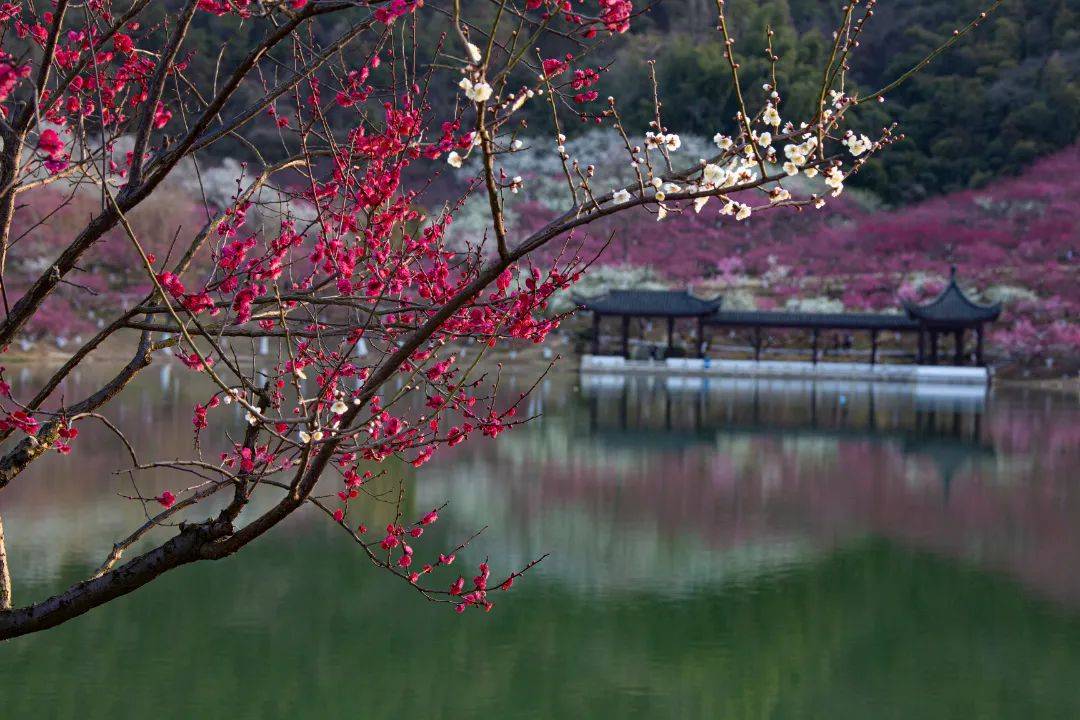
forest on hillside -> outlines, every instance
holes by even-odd
[[[874,192],[887,204],[898,205],[957,190],[981,186],[1003,174],[1016,174],[1036,159],[1074,143],[1080,132],[1080,0],[1005,0],[985,24],[888,96],[884,107],[861,109],[855,125],[870,134],[894,118],[907,138],[864,169],[852,183]],[[628,125],[643,134],[654,114],[647,62],[653,58],[663,100],[664,122],[676,132],[712,137],[718,117],[732,121],[736,105],[729,73],[715,27],[715,0],[665,0],[655,3],[634,3],[640,14],[627,34],[614,36],[574,66],[601,69],[598,97],[616,96]],[[772,28],[784,117],[809,117],[820,82],[819,72],[829,51],[840,3],[817,0],[728,0],[744,88],[754,106],[761,98],[770,67],[764,52],[766,27]],[[903,72],[989,5],[989,0],[885,0],[878,3],[851,64],[855,92],[872,92]],[[190,75],[210,77],[231,65],[250,28],[245,22],[202,15],[192,33],[200,51],[190,57]],[[440,42],[448,30],[447,0],[430,0],[429,12],[416,16],[417,58],[446,64],[455,44]],[[246,141],[236,140],[231,153],[242,159],[254,148],[281,141],[271,117],[247,128]],[[457,87],[435,83],[426,91],[433,107],[452,107]],[[550,133],[551,120],[546,108],[538,103],[525,134]],[[576,49],[571,39],[557,39],[541,49],[545,57]],[[465,0],[471,14],[495,11],[496,3]],[[163,17],[178,0],[168,0],[159,6]],[[573,116],[563,119],[570,135],[576,132]],[[371,49],[359,45],[351,51],[358,57]],[[254,85],[247,90],[253,96],[263,89]],[[357,58],[342,57],[344,68]],[[287,101],[277,111],[288,116]],[[289,60],[281,58],[284,73]]]

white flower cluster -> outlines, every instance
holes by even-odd
[[[733,214],[736,220],[741,221],[750,217],[752,210],[749,205],[744,204],[728,200],[719,213],[726,215]]]
[[[705,164],[702,169],[701,189],[722,189],[730,186],[754,181],[757,177],[757,170],[750,158],[736,157],[724,165],[719,165],[712,163]]]
[[[839,167],[833,166],[828,169],[825,174],[825,181],[828,186],[833,189],[832,196],[835,197],[840,195],[843,190],[844,173]]]
[[[769,191],[770,198],[770,202],[775,204],[790,199],[791,195],[788,190],[778,185]]]
[[[492,95],[492,89],[490,85],[481,79],[475,83],[468,78],[463,78],[457,85],[464,91],[467,98],[474,102],[483,102],[489,99]]]
[[[817,138],[812,135],[804,136],[804,142],[787,144],[784,148],[784,154],[787,159],[783,166],[784,171],[790,176],[796,175],[803,166],[807,163],[808,159],[817,147]],[[803,172],[809,177],[813,177],[818,173],[816,168],[810,167]]]
[[[874,143],[865,134],[857,136],[854,132],[849,131],[842,142],[846,146],[853,156],[857,157],[871,149]]]
[[[726,151],[732,148],[734,143],[732,138],[719,132],[713,136],[713,141],[719,149]]]
[[[304,430],[300,430],[298,434],[300,439],[303,444],[308,444],[321,441],[325,434],[320,430],[316,430],[310,433]]]
[[[654,198],[658,204],[657,217],[657,221],[665,219],[668,213],[667,207],[663,203],[668,194],[673,194],[679,192],[682,188],[674,183],[668,182],[664,182],[660,177],[655,177],[651,179],[650,183],[654,189]]]
[[[703,164],[700,181],[689,185],[687,189],[691,192],[722,190],[735,185],[753,182],[757,177],[757,171],[753,163],[753,155],[752,151],[745,157],[735,157],[725,164],[706,163],[702,160]],[[734,215],[737,220],[742,220],[750,216],[752,209],[747,205],[722,198],[726,202],[720,214]],[[669,193],[676,191],[680,188],[669,183],[663,184],[657,178],[652,182],[658,189],[657,195],[662,199]],[[700,212],[712,196],[703,196],[695,199],[693,205],[695,212]]]
[[[650,147],[660,148],[661,146],[672,152],[679,150],[682,144],[681,138],[677,134],[671,133],[666,134],[662,133],[655,133],[650,131],[646,133],[646,144]]]

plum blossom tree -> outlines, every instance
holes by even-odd
[[[461,359],[463,347],[488,348],[512,339],[541,343],[563,318],[547,308],[552,295],[576,282],[592,261],[573,246],[592,222],[635,207],[659,219],[715,204],[731,223],[777,207],[821,207],[828,196],[792,197],[783,184],[792,175],[822,175],[835,198],[868,158],[900,137],[891,126],[871,138],[844,131],[845,117],[863,103],[876,102],[896,85],[859,95],[845,83],[850,61],[876,0],[847,0],[812,117],[783,118],[783,89],[770,82],[756,107],[743,85],[723,0],[716,0],[718,25],[740,110],[733,119],[717,118],[716,150],[711,157],[680,164],[681,138],[664,123],[660,89],[653,80],[656,118],[643,146],[632,142],[621,122],[617,98],[601,99],[603,69],[588,65],[590,45],[627,30],[639,10],[629,1],[496,0],[468,18],[461,4],[399,0],[184,0],[155,15],[150,0],[25,1],[0,3],[0,301],[0,347],[17,340],[108,236],[128,246],[147,287],[142,297],[116,297],[110,317],[39,387],[23,394],[0,382],[0,430],[7,448],[0,460],[0,492],[48,452],[77,452],[80,425],[100,422],[127,448],[122,469],[132,475],[165,468],[181,483],[155,495],[137,491],[127,499],[145,509],[146,520],[113,545],[96,572],[52,597],[17,606],[0,533],[0,640],[47,629],[139,588],[182,565],[231,556],[306,506],[324,514],[372,563],[424,597],[458,610],[491,609],[494,598],[543,558],[496,576],[485,560],[467,578],[448,569],[469,538],[452,548],[424,547],[424,534],[444,509],[406,518],[399,497],[396,519],[377,533],[356,516],[356,501],[397,457],[420,467],[437,451],[478,435],[494,438],[519,423],[519,398],[503,399],[492,380]],[[168,349],[214,388],[193,410],[194,447],[189,458],[157,459],[154,448],[134,447],[107,415],[109,403]],[[169,232],[169,242],[152,241],[130,219],[184,163],[204,164],[219,143],[268,121],[280,139],[275,147],[248,142],[252,156],[224,206],[204,199],[198,230]],[[550,141],[565,180],[565,210],[537,230],[516,236],[504,221],[504,198],[524,182],[502,170],[502,158],[521,149],[529,111],[549,113],[557,136]],[[26,287],[8,287],[3,271],[21,250],[10,233],[21,199],[48,187],[56,198],[94,198],[88,217]],[[619,132],[633,180],[624,187],[598,187],[589,161],[566,152],[569,122],[606,123]],[[444,240],[458,202],[425,208],[425,191],[436,174],[446,171],[472,174],[470,188],[488,200],[488,228],[459,248]],[[203,83],[188,73],[192,22],[207,17],[245,25],[255,41]],[[132,358],[95,392],[78,400],[59,396],[58,386],[106,341],[134,332]],[[272,341],[277,359],[267,368],[240,360],[229,343]],[[419,58],[417,36],[424,22],[446,27],[434,57]],[[240,405],[247,423],[241,438],[222,431],[222,405]],[[229,446],[216,463],[203,458],[198,440],[219,432]],[[428,91],[436,82],[459,88],[455,105],[433,108]],[[949,46],[980,23],[985,13],[942,43]],[[534,263],[532,253],[550,245],[560,248]],[[761,43],[775,66],[769,32]]]

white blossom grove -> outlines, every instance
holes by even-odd
[[[47,629],[137,589],[180,566],[231,556],[304,508],[323,514],[364,557],[412,592],[461,612],[487,609],[542,557],[495,575],[487,560],[460,575],[452,565],[471,537],[452,547],[429,547],[423,534],[452,504],[406,518],[390,457],[421,467],[437,452],[478,436],[496,437],[523,421],[520,397],[507,398],[481,364],[484,350],[510,340],[544,341],[564,317],[547,311],[554,295],[579,281],[595,258],[575,254],[575,241],[595,220],[638,206],[662,220],[716,202],[733,223],[779,208],[817,208],[843,192],[849,178],[901,136],[892,125],[871,136],[847,130],[847,119],[862,103],[874,103],[985,19],[985,12],[944,40],[933,54],[882,88],[858,94],[846,82],[862,29],[874,14],[875,0],[847,0],[823,77],[813,117],[785,117],[784,90],[774,79],[759,92],[745,88],[723,1],[716,1],[718,43],[723,43],[740,109],[735,118],[716,117],[717,135],[708,155],[689,156],[687,142],[664,120],[663,91],[647,67],[643,79],[655,88],[655,116],[642,142],[632,141],[615,98],[603,93],[603,69],[590,64],[589,47],[629,28],[642,8],[627,0],[564,2],[499,0],[470,17],[459,2],[324,0],[188,0],[157,20],[150,1],[0,2],[3,49],[0,64],[0,292],[4,308],[0,346],[12,345],[108,233],[118,230],[151,288],[143,297],[116,300],[114,312],[41,386],[26,393],[0,384],[0,431],[9,444],[0,462],[0,493],[47,452],[78,452],[80,425],[102,424],[127,450],[117,469],[130,473],[136,490],[122,500],[144,507],[147,520],[104,550],[98,570],[53,597],[22,602],[7,567],[0,524],[0,640]],[[168,350],[213,388],[194,409],[191,457],[160,458],[155,447],[134,447],[109,417],[109,402]],[[171,241],[156,250],[128,219],[179,168],[208,162],[222,141],[240,139],[256,121],[274,126],[279,146],[247,144],[254,160],[241,166],[233,195],[223,207],[206,199],[198,229],[169,228]],[[19,248],[10,232],[20,197],[47,188],[93,188],[98,206],[64,250],[26,287],[8,286],[3,269]],[[563,180],[563,210],[544,228],[520,237],[506,223],[506,201],[528,181],[506,167],[527,144],[548,148]],[[203,87],[187,76],[191,22],[204,14],[256,27],[250,48]],[[461,201],[426,210],[423,198],[432,178],[444,172],[467,174],[470,191],[487,204],[486,225],[450,244],[446,234]],[[571,123],[603,124],[617,135],[628,183],[601,185],[592,159],[572,154]],[[57,395],[59,384],[106,342],[132,337],[131,359],[94,393],[80,399]],[[245,430],[218,459],[202,455],[199,438],[221,433],[223,405],[243,407]],[[368,528],[355,501],[370,494],[396,503],[397,515],[384,529]],[[238,343],[273,342],[275,362],[258,369],[231,351]],[[417,32],[423,22],[446,29],[434,57],[418,57]],[[140,472],[174,472],[177,485],[155,495],[138,490]],[[796,198],[784,183],[819,174],[827,190]],[[529,113],[549,115],[553,137],[527,135]],[[433,86],[455,89],[453,106],[435,106],[428,98]],[[742,42],[779,64],[764,28],[759,41]],[[542,50],[554,39],[577,50],[550,56]],[[541,265],[530,256],[545,246],[559,247]]]

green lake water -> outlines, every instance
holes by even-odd
[[[50,631],[0,644],[0,720],[31,718],[494,718],[1021,718],[1080,718],[1080,403],[1075,395],[996,390],[987,395],[913,392],[884,386],[625,380],[562,374],[549,377],[528,401],[528,412],[542,417],[493,441],[483,437],[439,455],[421,470],[403,469],[413,515],[449,500],[424,547],[451,546],[484,524],[491,527],[458,559],[469,571],[487,554],[496,576],[548,551],[549,557],[498,601],[492,613],[453,614],[374,569],[325,517],[305,512],[229,560],[178,569],[141,590]],[[17,602],[42,598],[85,576],[142,517],[138,507],[116,495],[131,490],[117,442],[88,428],[68,458],[52,457],[0,494]],[[109,411],[137,444],[175,457],[191,446],[191,407],[203,394],[173,368],[153,369]],[[76,398],[97,379],[92,368],[66,388]],[[179,487],[174,477],[146,478],[147,487]],[[385,524],[387,508],[372,506],[369,525]],[[505,383],[510,397],[532,383],[525,377]]]

